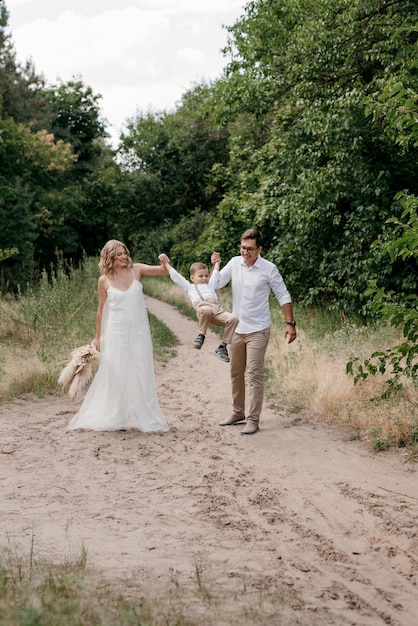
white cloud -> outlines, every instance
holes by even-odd
[[[242,13],[246,3],[242,0],[11,0],[5,1],[10,13],[9,22],[19,61],[33,58],[36,70],[52,84],[59,78],[65,81],[80,75],[84,82],[103,96],[102,107],[105,116],[117,132],[127,117],[132,117],[138,110],[172,108],[187,89],[201,79],[212,79],[220,75],[226,62],[220,51],[225,45],[227,34],[222,24],[232,24]]]
[[[184,48],[177,51],[176,56],[179,60],[188,62],[193,64],[197,64],[203,59],[204,55],[204,50],[195,48],[188,47],[190,48]]]

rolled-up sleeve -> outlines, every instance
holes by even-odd
[[[274,264],[272,268],[272,275],[270,280],[271,288],[277,300],[281,306],[288,303],[291,303],[291,297],[282,277]]]

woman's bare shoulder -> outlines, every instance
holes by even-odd
[[[104,273],[98,279],[98,287],[99,291],[104,289],[106,292],[109,285],[109,280],[108,276]]]

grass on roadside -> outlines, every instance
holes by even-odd
[[[289,347],[283,340],[283,324],[277,324],[278,310],[277,306],[273,316],[272,334],[266,357],[269,401],[274,407],[294,413],[301,412],[314,416],[317,420],[340,427],[350,439],[366,440],[376,452],[393,447],[407,448],[406,460],[416,460],[418,447],[418,389],[409,381],[405,381],[402,389],[392,397],[385,398],[386,380],[383,376],[370,376],[367,380],[354,384],[353,378],[346,373],[346,363],[355,355],[363,359],[378,349],[383,349],[398,342],[399,338],[396,329],[382,324],[375,327],[357,324],[347,320],[329,317],[328,327],[320,312],[321,326],[317,326],[313,312],[314,321],[308,317],[309,311],[298,311],[298,340]]]
[[[354,355],[364,359],[377,349],[382,350],[397,343],[399,336],[397,330],[387,325],[368,326],[347,319],[319,307],[304,309],[294,305],[297,322],[298,340],[289,346],[283,340],[284,320],[280,307],[271,296],[272,328],[266,359],[267,400],[272,407],[292,413],[303,412],[324,423],[336,425],[343,429],[349,438],[367,440],[375,451],[380,451],[393,447],[403,447],[407,449],[406,460],[418,460],[418,389],[411,384],[405,383],[403,389],[392,398],[382,399],[386,389],[384,377],[375,376],[355,385],[352,377],[346,374],[346,364]],[[166,279],[147,279],[146,287],[147,293],[177,307],[182,313],[191,317],[184,292]],[[226,288],[218,293],[226,310],[231,310],[232,298],[230,289]]]
[[[289,346],[283,340],[284,319],[278,303],[271,298],[272,319],[271,336],[266,359],[267,399],[273,407],[293,413],[302,412],[322,421],[345,429],[348,437],[367,440],[376,451],[397,447],[406,447],[409,459],[416,459],[418,446],[418,390],[416,385],[406,382],[397,394],[384,400],[385,378],[373,375],[355,386],[352,377],[346,374],[346,363],[356,356],[361,359],[397,343],[399,338],[395,329],[386,325],[371,327],[345,319],[320,308],[301,309],[295,305],[295,314],[298,324],[298,340]],[[94,334],[97,303],[97,259],[87,259],[79,269],[60,267],[52,279],[44,275],[38,288],[29,288],[25,294],[0,300],[0,402],[27,393],[43,394],[60,393],[56,380],[73,347],[88,343]],[[167,277],[144,277],[143,282],[145,293],[177,307],[182,314],[196,321],[196,314],[185,293]],[[175,354],[176,338],[164,324],[154,316],[149,315],[155,357],[164,363]],[[230,288],[219,291],[224,308],[231,311],[232,301]],[[217,332],[223,332],[220,327],[212,327]]]
[[[94,335],[97,305],[97,287],[98,271],[96,259],[87,259],[79,268],[71,268],[60,265],[51,278],[44,273],[38,287],[28,287],[25,293],[0,299],[0,401],[6,401],[24,394],[33,393],[39,396],[62,393],[56,382],[60,372],[68,360],[73,349],[90,342]],[[177,338],[160,320],[150,314],[149,317],[155,357],[164,362],[174,354]]]
[[[14,550],[10,549],[0,556],[0,623],[9,626],[201,626],[250,626],[256,623],[282,623],[281,617],[287,602],[294,599],[294,592],[287,589],[266,588],[262,590],[239,578],[231,580],[230,585],[212,585],[208,580],[210,566],[206,567],[201,563],[195,563],[194,571],[183,580],[174,574],[151,592],[133,571],[132,578],[110,584],[88,569],[86,552],[83,547],[78,556],[66,558],[60,563],[37,559],[32,549],[28,559],[22,557]]]

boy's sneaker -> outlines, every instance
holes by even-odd
[[[222,360],[226,362],[229,362],[230,360],[227,349],[225,345],[219,345],[217,349],[214,352],[215,355]]]
[[[193,347],[200,350],[205,340],[205,336],[200,334],[199,334],[197,338],[193,341]]]

